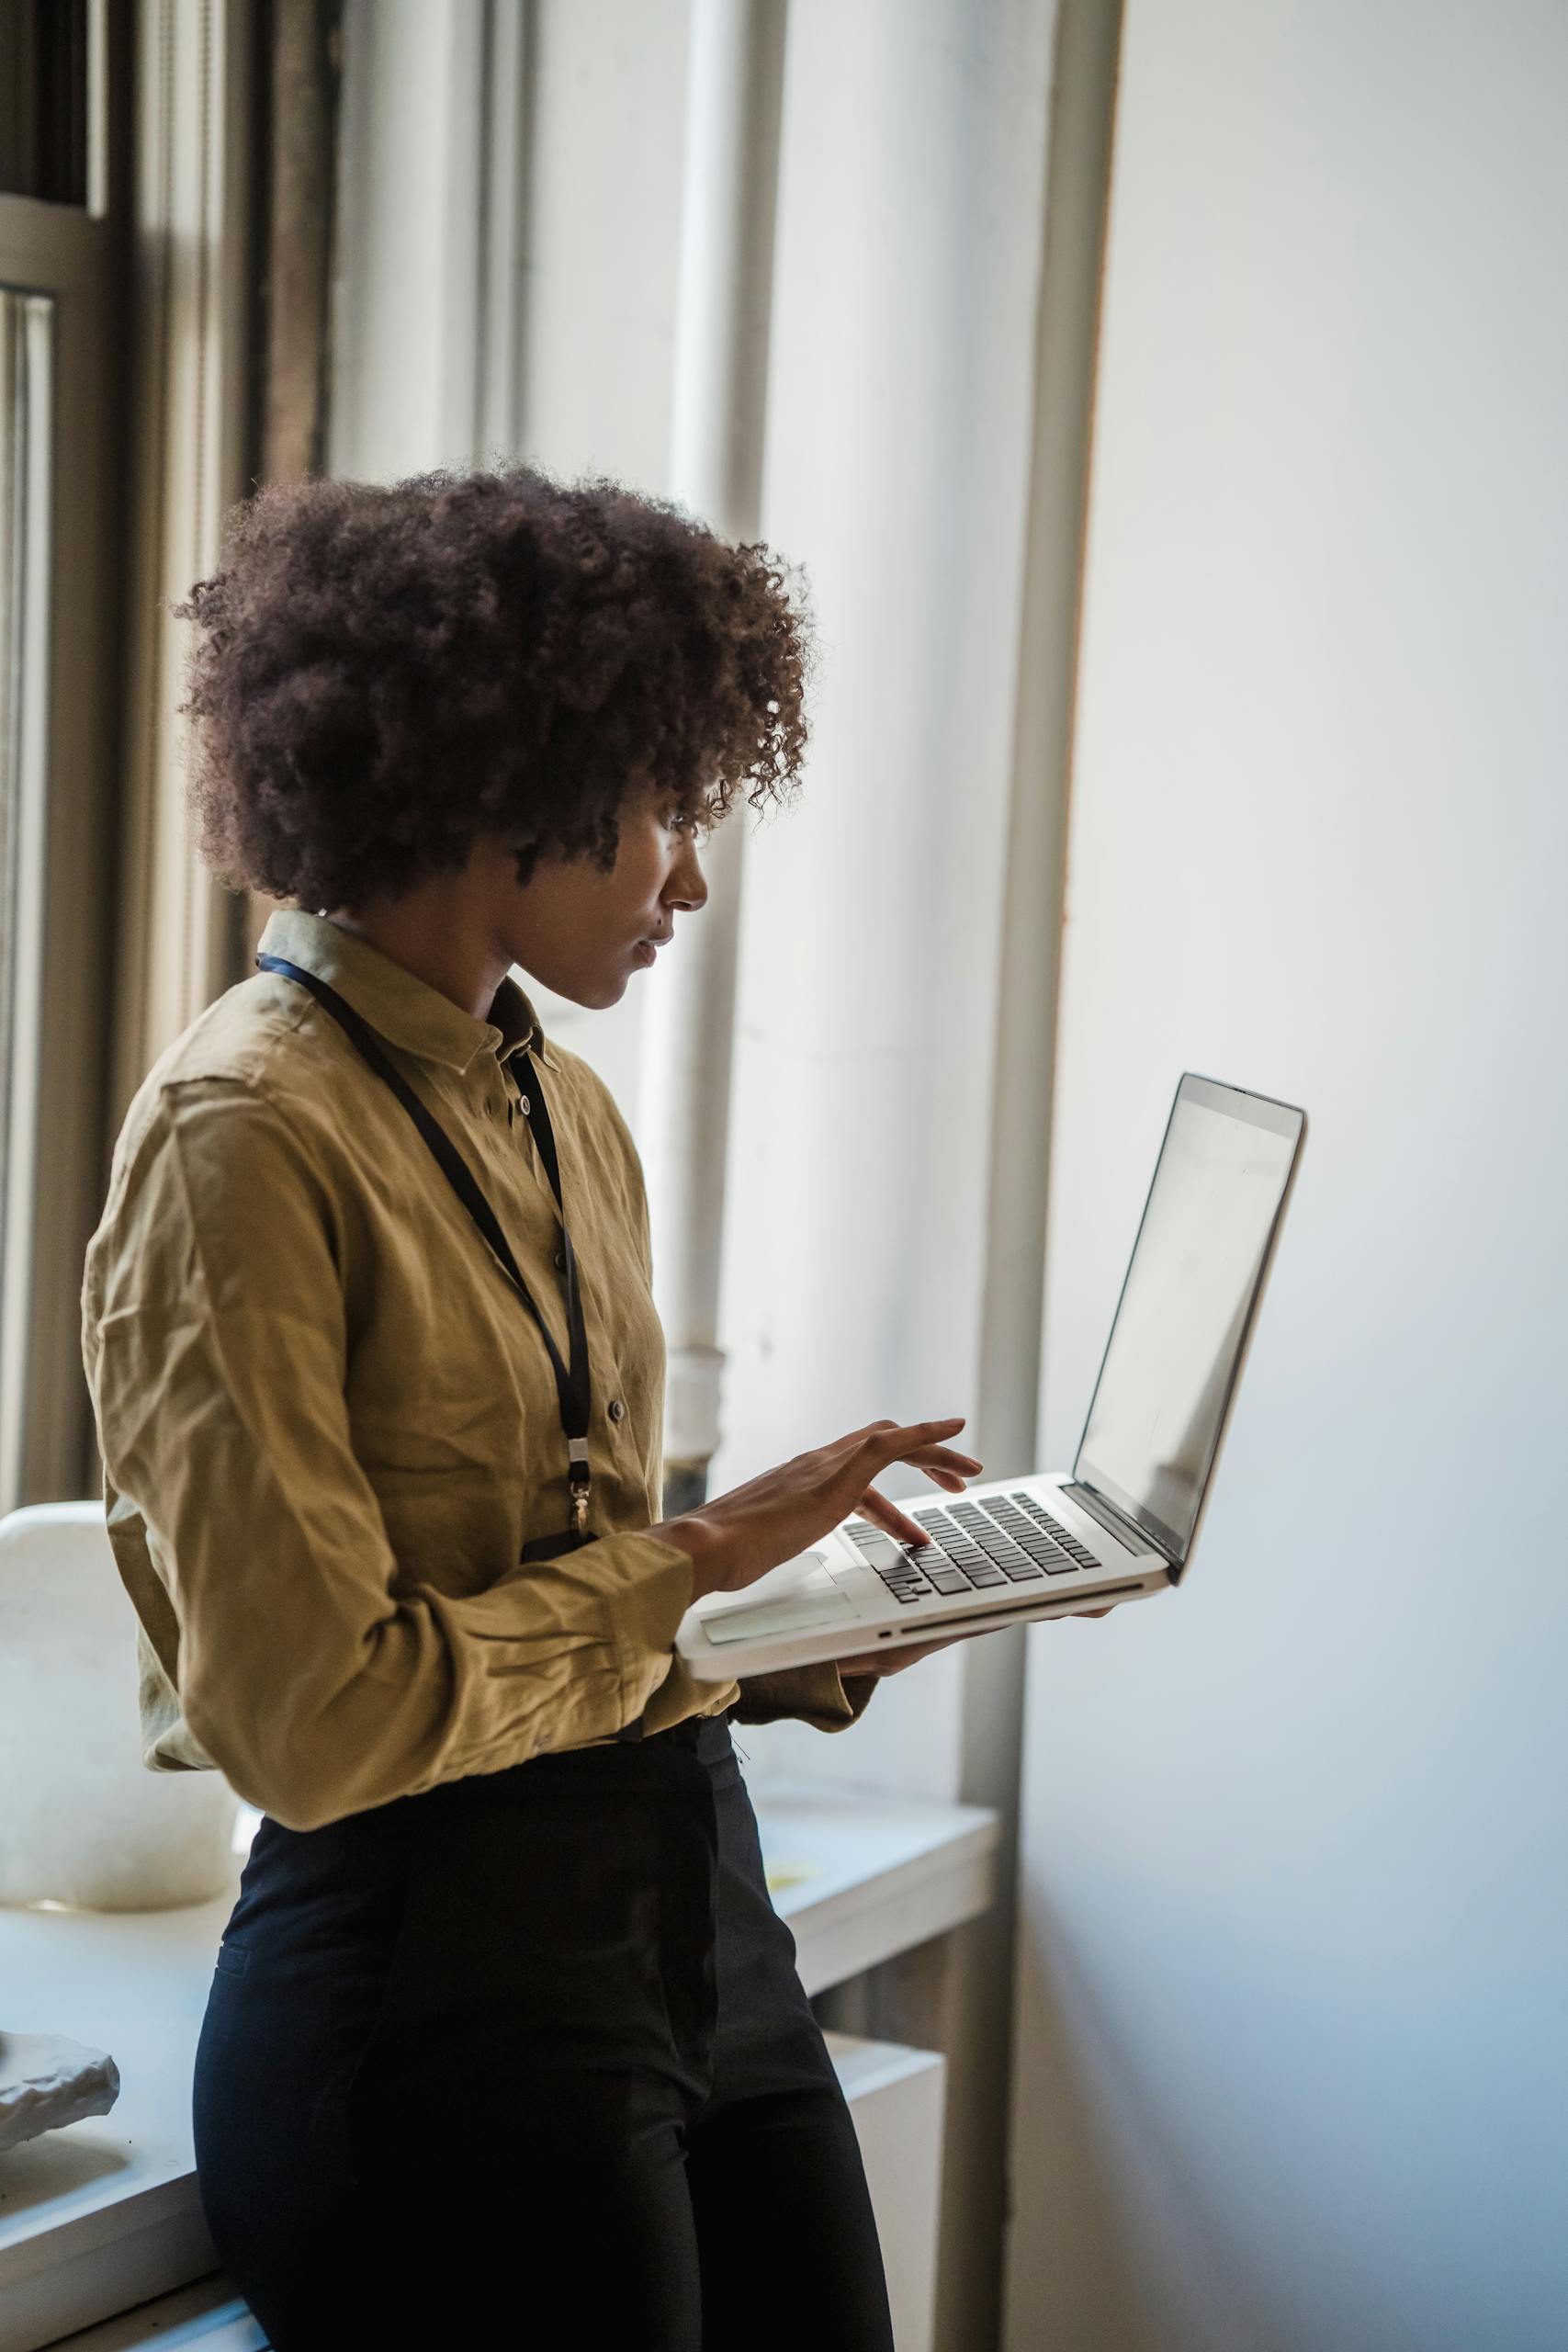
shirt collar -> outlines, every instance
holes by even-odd
[[[324,916],[298,910],[277,910],[268,918],[258,950],[299,966],[332,986],[383,1039],[405,1052],[465,1071],[487,1050],[502,1061],[526,1048],[552,1073],[559,1068],[545,1040],[531,1001],[512,978],[503,978],[492,1001],[490,1020],[478,1019],[360,937],[344,930]]]

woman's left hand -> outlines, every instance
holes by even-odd
[[[857,1675],[883,1679],[933,1655],[958,1641],[976,1638],[993,1628],[979,1626],[974,1633],[952,1635],[941,1641],[867,1653],[838,1661],[840,1676]],[[1107,1609],[1070,1612],[1073,1616],[1100,1619],[1111,1615],[1111,1610]]]
[[[942,1641],[904,1647],[881,1650],[837,1661],[840,1677],[860,1676],[884,1679],[937,1653],[957,1641],[974,1636],[955,1635]]]

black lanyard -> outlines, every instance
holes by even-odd
[[[551,1332],[526,1283],[502,1227],[472,1172],[433,1114],[391,1062],[371,1026],[320,977],[282,958],[264,954],[254,959],[261,969],[280,974],[305,987],[341,1026],[369,1066],[401,1103],[492,1253],[501,1271],[538,1328],[555,1376],[562,1427],[568,1443],[572,1537],[579,1543],[588,1540],[587,1514],[591,1486],[588,1438],[592,1408],[591,1371],[575,1252],[566,1225],[557,1148],[536,1069],[525,1052],[521,1057],[526,1075],[521,1102],[559,1211],[570,1362],[564,1363]]]

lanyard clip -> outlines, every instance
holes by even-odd
[[[586,1439],[569,1439],[571,1532],[580,1544],[588,1538],[588,1510],[592,1486],[592,1476]]]

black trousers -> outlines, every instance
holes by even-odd
[[[198,2182],[217,2250],[279,2352],[357,2352],[357,2347],[615,2346],[619,2352],[892,2352],[881,2257],[852,2124],[763,1882],[755,1819],[722,1721],[482,1774],[302,1835],[263,1822],[220,1951],[197,2056],[194,2103]]]

